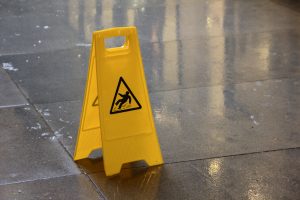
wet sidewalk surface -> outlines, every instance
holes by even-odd
[[[147,1],[73,0],[33,1],[1,0],[0,6],[0,200],[54,199],[86,200],[91,199],[241,199],[257,200],[264,199],[299,199],[300,194],[300,1],[281,0],[251,1],[213,0],[209,1],[195,0],[153,0]],[[120,174],[112,177],[105,177],[101,151],[94,152],[89,159],[73,162],[73,157],[87,72],[92,32],[98,29],[134,25],[138,28],[145,73],[149,90],[155,123],[165,163],[161,166],[148,167],[142,162],[124,165]]]

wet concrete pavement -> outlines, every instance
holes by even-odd
[[[281,0],[252,1],[214,0],[210,1],[192,0],[111,1],[107,0],[65,0],[41,1],[3,0],[0,4],[0,157],[0,199],[252,199],[299,199],[300,195],[300,122],[300,1]],[[72,157],[75,145],[88,64],[90,43],[93,31],[109,27],[134,25],[138,28],[144,65],[152,106],[154,118],[163,155],[166,165],[147,168],[143,162],[124,165],[120,175],[109,177],[104,176],[101,151],[94,152],[90,158],[74,163]]]

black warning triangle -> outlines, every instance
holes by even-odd
[[[110,114],[114,114],[118,113],[127,112],[129,111],[141,109],[142,107],[141,105],[133,93],[128,86],[123,78],[124,77],[120,77],[117,87],[112,104],[110,111]],[[123,84],[125,87],[127,91],[122,93],[119,92],[121,84]]]
[[[98,95],[93,102],[92,106],[99,106],[98,101]]]

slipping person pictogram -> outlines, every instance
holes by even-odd
[[[126,91],[126,93],[124,95],[120,93],[117,94],[123,98],[121,99],[120,99],[114,104],[118,106],[119,105],[118,109],[121,109],[124,103],[125,104],[129,99],[129,104],[131,104],[131,98],[128,91]]]
[[[131,111],[141,109],[142,107],[138,100],[135,96],[134,94],[125,81],[122,77],[120,77],[116,90],[113,100],[110,112],[110,114],[114,114],[118,113]]]

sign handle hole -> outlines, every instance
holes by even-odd
[[[124,36],[118,36],[116,37],[112,37],[106,38],[104,44],[105,42],[105,47],[106,49],[115,48],[121,48],[125,46],[126,44],[126,37]]]

